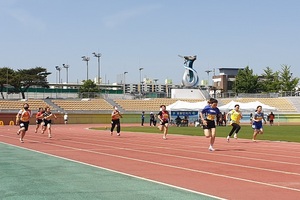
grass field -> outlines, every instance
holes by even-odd
[[[283,125],[279,126],[273,125],[275,126],[264,125],[264,135],[257,135],[257,140],[285,141],[292,142],[300,142],[300,125]],[[183,127],[169,126],[169,134],[189,135],[194,136],[203,136],[203,129],[199,127]],[[155,127],[143,126],[145,127],[137,126],[128,126],[121,128],[121,132],[126,131],[133,132],[156,133],[162,133]],[[252,139],[253,131],[250,125],[243,125],[238,135],[239,138]],[[217,126],[217,137],[226,137],[230,131],[232,127],[230,126]],[[103,130],[105,128],[94,128],[99,130]]]

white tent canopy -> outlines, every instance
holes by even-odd
[[[274,111],[278,109],[276,107],[272,107],[268,105],[262,103],[258,101],[251,102],[247,103],[244,103],[233,101],[230,102],[222,106],[218,107],[221,111],[229,111],[233,109],[236,104],[239,104],[241,112],[242,111],[247,111],[252,112],[256,110],[257,106],[262,106],[262,110],[265,111]]]
[[[166,109],[170,111],[200,111],[207,105],[207,101],[197,102],[192,103],[178,100],[174,103],[167,106]]]

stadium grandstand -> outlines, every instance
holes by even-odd
[[[122,119],[128,122],[140,122],[140,114],[143,110],[147,113],[159,111],[159,107],[163,104],[167,106],[174,103],[178,100],[189,102],[198,102],[207,100],[210,96],[218,98],[219,106],[224,105],[233,100],[234,101],[244,103],[258,101],[262,103],[276,108],[276,114],[280,114],[281,119],[289,122],[289,118],[294,119],[291,121],[300,121],[300,97],[297,95],[291,95],[291,93],[276,95],[272,94],[268,95],[264,94],[239,94],[239,97],[235,97],[234,94],[223,95],[209,93],[206,89],[202,87],[196,88],[202,93],[201,98],[191,98],[192,95],[182,98],[171,98],[172,88],[181,88],[177,85],[147,85],[147,87],[142,87],[137,84],[126,84],[125,89],[123,84],[111,85],[99,85],[101,91],[96,94],[88,94],[88,98],[83,98],[82,94],[79,94],[79,90],[80,84],[50,84],[50,88],[46,89],[38,88],[31,88],[25,93],[26,99],[21,100],[21,94],[9,94],[3,93],[4,99],[0,100],[0,107],[1,117],[0,121],[5,121],[4,125],[14,120],[15,115],[25,102],[29,103],[30,107],[34,115],[40,107],[44,107],[49,106],[53,112],[59,114],[68,113],[70,117],[70,123],[81,123],[80,118],[86,118],[85,123],[93,122],[98,123],[109,123],[109,115],[114,105],[119,107],[122,113],[134,116],[134,120]],[[105,117],[107,120],[97,120]],[[58,123],[64,123],[61,119]],[[84,114],[85,117],[79,116]],[[87,119],[91,116],[91,120]],[[99,115],[104,115],[104,117]]]
[[[86,98],[81,99],[77,98],[70,99],[44,99],[6,100],[0,100],[0,108],[1,112],[14,112],[20,109],[25,102],[29,103],[31,110],[38,110],[39,107],[43,107],[49,106],[53,111],[66,112],[75,112],[80,111],[81,114],[84,110],[88,112],[93,111],[98,113],[102,111],[110,111],[112,107],[116,105],[126,112],[138,113],[142,111],[150,111],[154,112],[159,110],[159,106],[163,104],[167,106],[174,103],[178,100],[189,102],[198,102],[206,100],[204,99],[184,99],[162,98],[129,99],[112,99],[100,98],[96,99]],[[276,112],[285,113],[296,113],[300,112],[300,97],[280,97],[278,98],[218,98],[219,106],[225,105],[231,101],[234,101],[244,103],[258,101],[262,103],[276,108]]]

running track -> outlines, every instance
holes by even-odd
[[[53,138],[48,139],[46,134],[34,133],[34,126],[30,127],[28,132],[24,139],[25,143],[20,143],[16,134],[17,126],[0,126],[0,142],[11,144],[57,156],[105,168],[151,180],[226,199],[273,199],[300,199],[300,143],[259,141],[255,143],[249,140],[240,139],[231,141],[227,143],[224,138],[217,138],[215,144],[216,152],[208,152],[208,144],[209,140],[204,137],[169,135],[168,140],[163,140],[160,134],[150,134],[126,132],[122,132],[120,137],[115,135],[111,136],[109,131],[97,131],[87,129],[98,125],[83,125],[53,125]]]

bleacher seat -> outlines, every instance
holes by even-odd
[[[75,110],[73,111],[83,110],[87,111],[106,110],[110,110],[112,109],[112,105],[107,102],[106,100],[102,99],[90,99],[88,100],[52,100],[52,102],[58,106],[66,111],[70,111]]]
[[[36,111],[41,107],[45,108],[45,107],[49,106],[51,110],[53,108],[47,104],[47,103],[42,100],[32,99],[28,99],[30,100],[0,100],[0,109],[3,110],[18,110],[22,108],[24,103],[28,103],[32,111]]]

